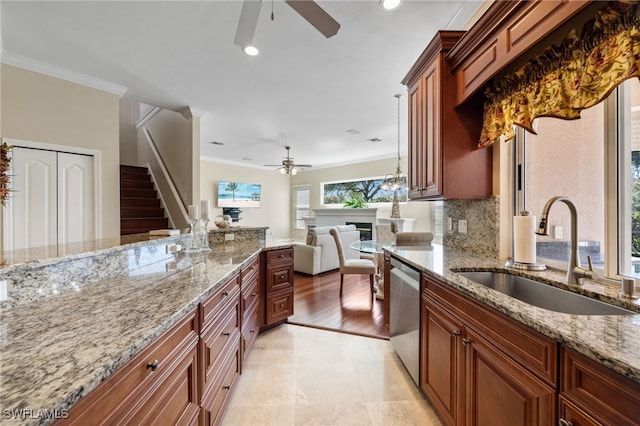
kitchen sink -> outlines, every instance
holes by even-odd
[[[633,315],[638,313],[612,305],[578,294],[527,278],[502,272],[482,271],[480,272],[456,272],[460,275],[470,280],[532,305],[557,312],[580,315]]]

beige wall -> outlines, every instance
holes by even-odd
[[[103,239],[120,235],[119,192],[119,102],[117,95],[1,63],[1,99],[2,109],[0,119],[1,123],[2,137],[101,151],[100,175],[102,196],[100,201],[102,217],[102,227],[101,231]]]
[[[140,118],[140,103],[132,99],[121,98],[119,105],[120,109],[119,113],[120,121],[119,133],[120,139],[119,147],[120,151],[120,163],[124,165],[130,165],[134,166],[138,165],[137,154],[137,133],[136,124]]]
[[[145,124],[168,171],[185,206],[192,204],[199,201],[199,164],[200,160],[199,143],[199,118],[188,119],[179,113],[164,109],[159,112]],[[147,157],[149,151],[138,149],[137,158],[140,165],[145,164],[150,161]]]
[[[335,181],[382,177],[396,170],[397,157],[319,169],[310,169],[292,177],[292,185],[310,185],[310,209],[323,208],[322,201],[321,184]],[[403,218],[415,218],[414,231],[432,231],[432,220],[431,209],[434,203],[430,202],[413,201],[413,202],[400,203],[400,213]],[[391,203],[369,206],[378,208],[378,217],[390,217],[391,211]],[[292,230],[292,238],[301,239],[304,235],[304,231]],[[401,167],[403,171],[407,172],[406,158],[401,158]]]
[[[217,208],[217,185],[219,181],[231,181],[262,184],[261,203],[260,208],[244,208],[241,214],[241,221],[235,224],[242,226],[267,226],[271,231],[273,238],[278,239],[290,238],[290,189],[288,177],[272,171],[224,163],[220,163],[210,159],[203,158],[200,163],[200,199],[211,199],[212,215],[222,214],[222,208]]]

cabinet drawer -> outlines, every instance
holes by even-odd
[[[223,310],[225,305],[237,302],[240,291],[240,275],[237,273],[217,289],[204,301],[200,305],[201,326],[200,330],[204,330],[216,317]]]
[[[579,408],[567,400],[563,396],[559,396],[559,415],[558,413],[559,422],[565,420],[569,425],[576,426],[604,426],[598,422]],[[558,424],[563,425],[563,422]]]
[[[219,424],[231,395],[239,378],[240,364],[240,348],[228,354],[224,362],[219,374],[214,381],[211,388],[205,391],[202,402],[204,424],[209,425]]]
[[[147,424],[178,424],[191,425],[197,423],[200,411],[198,398],[197,381],[198,370],[197,365],[197,344],[194,343],[186,355],[182,357],[180,362],[145,401],[139,406],[134,415],[126,419],[125,423],[138,425]]]
[[[249,264],[242,268],[240,274],[241,286],[241,290],[245,291],[244,290],[245,286],[252,286],[255,280],[257,283],[259,272],[259,256],[256,256]]]
[[[241,298],[241,312],[243,313],[243,317],[247,317],[247,312],[251,310],[258,305],[259,301],[258,284],[258,280],[254,280],[251,286],[242,289]]]
[[[266,323],[269,325],[282,320],[285,320],[288,316],[293,315],[293,306],[294,300],[293,289],[284,291],[266,295]]]
[[[246,356],[251,349],[254,343],[258,336],[259,332],[258,312],[258,308],[256,305],[245,317],[241,332],[242,338],[241,337],[242,347],[242,360],[246,359]]]
[[[145,398],[149,391],[171,373],[175,365],[188,348],[197,343],[197,317],[195,309],[167,331],[155,341],[79,402],[71,409],[69,418],[64,420],[59,424],[70,424],[79,425],[107,423],[117,423],[117,420],[130,415],[137,405]],[[151,367],[155,361],[158,361],[155,370]]]
[[[240,343],[240,325],[239,304],[237,303],[229,309],[215,322],[211,326],[205,330],[200,339],[201,355],[201,365],[203,369],[203,391],[208,388],[220,367],[222,361],[228,352],[238,350]]]
[[[604,424],[609,424],[618,426],[627,425],[637,425],[640,414],[640,384],[631,380],[588,358],[570,349],[563,347],[562,352],[561,394],[565,399],[582,408],[585,412]]]
[[[293,286],[293,268],[289,265],[283,265],[276,264],[272,265],[267,265],[266,293],[269,293],[280,290],[288,289]]]
[[[266,254],[266,260],[267,264],[278,262],[293,262],[293,248],[288,248],[286,249],[282,249],[267,251]]]
[[[552,386],[557,387],[558,367],[558,344],[552,339],[537,332],[497,311],[471,299],[460,292],[447,286],[428,279],[423,279],[423,286],[427,298],[456,313],[463,321],[477,330],[501,350]]]

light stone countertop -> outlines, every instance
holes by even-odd
[[[221,284],[262,251],[287,247],[291,243],[276,241],[238,242],[214,246],[210,254],[180,254],[166,255],[164,245],[175,242],[175,238],[169,238],[129,245],[121,257],[125,262],[109,260],[117,263],[118,273],[113,272],[60,288],[59,292],[46,291],[44,295],[36,297],[31,294],[21,303],[0,305],[0,424],[47,424],[52,420],[37,418],[38,410],[61,410],[67,408],[102,382],[195,307]],[[34,413],[21,419],[13,418],[4,410],[30,409]],[[84,253],[78,257],[93,260],[96,268],[101,269],[96,260]],[[150,258],[147,262],[134,262],[146,256]],[[29,290],[28,276],[23,283]],[[61,267],[54,269],[53,275],[60,272]]]
[[[426,274],[442,280],[452,287],[526,325],[542,333],[633,380],[640,383],[640,303],[638,299],[632,300],[619,297],[620,287],[587,280],[582,281],[581,285],[564,284],[567,272],[549,269],[538,272],[507,270],[512,274],[524,276],[638,312],[638,315],[579,315],[560,313],[536,307],[474,282],[453,271],[507,271],[502,262],[433,244],[430,250],[396,247],[387,247],[391,255],[421,270]]]

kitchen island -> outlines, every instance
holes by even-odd
[[[122,246],[108,244],[100,250],[56,258],[12,264],[0,271],[0,278],[7,287],[7,299],[0,302],[0,405],[3,411],[2,424],[47,424],[53,420],[45,417],[63,417],[71,406],[94,389],[197,306],[220,286],[263,251],[282,249],[290,244],[252,239],[242,239],[212,246],[212,252],[188,254],[182,252],[170,253],[173,245],[182,242],[179,236],[151,240],[144,234],[139,241]]]

